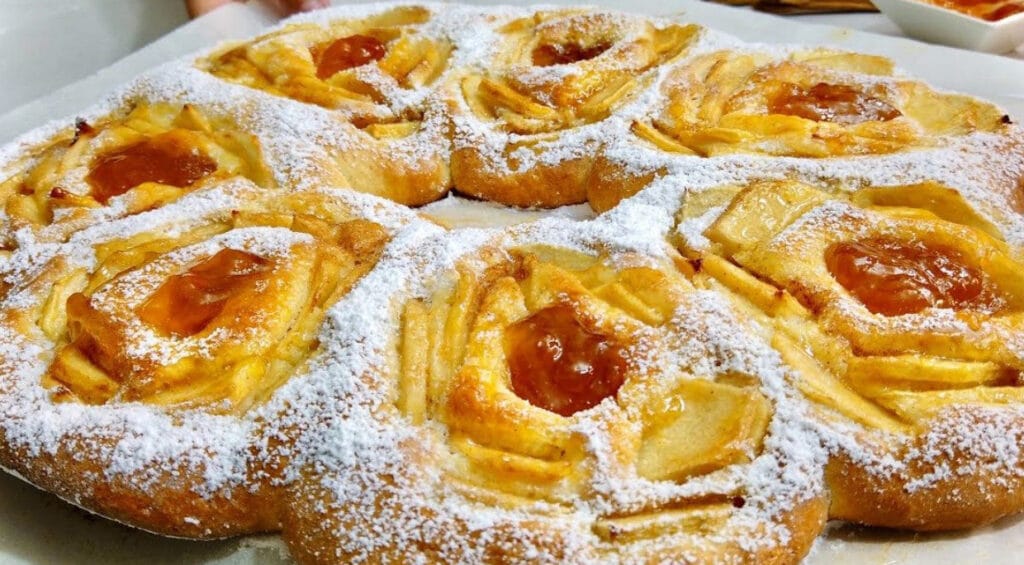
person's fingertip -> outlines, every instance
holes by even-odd
[[[325,8],[330,6],[330,0],[302,0],[300,3],[300,11],[308,11]]]
[[[186,6],[189,17],[194,18],[204,15],[224,5],[232,2],[234,0],[186,0]]]

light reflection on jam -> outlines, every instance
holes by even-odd
[[[532,61],[534,66],[549,66],[563,64],[570,64],[591,59],[598,56],[610,47],[611,43],[600,43],[590,46],[585,46],[575,43],[567,43],[565,44],[545,44],[539,45],[532,51]]]
[[[216,170],[217,166],[215,161],[177,136],[164,133],[101,155],[94,159],[86,180],[91,186],[90,196],[104,205],[110,198],[120,195],[145,182],[154,182],[182,188],[187,187]]]
[[[165,334],[186,337],[199,333],[215,318],[221,313],[228,302],[233,296],[264,278],[272,268],[271,261],[246,252],[229,249],[224,249],[208,259],[196,265],[184,273],[169,277],[139,309],[138,314],[141,320]]]
[[[505,350],[510,371],[513,392],[537,407],[565,416],[593,407],[607,397],[614,396],[625,379],[627,368],[623,347],[611,338],[592,331],[582,325],[572,307],[567,305],[557,305],[543,309],[509,327],[505,334]]]
[[[768,99],[768,113],[795,116],[811,120],[851,125],[871,121],[889,121],[902,115],[900,111],[883,100],[869,95],[851,86],[819,83],[809,88],[805,88],[791,83],[786,83]]]
[[[879,237],[834,244],[827,249],[825,257],[827,267],[835,279],[873,313],[891,316],[916,313],[930,307],[961,310],[971,309],[994,312],[1004,304],[993,285],[981,271],[971,266],[961,252],[953,248],[916,241],[904,241]]]
[[[338,39],[329,44],[317,45],[310,49],[313,60],[317,67],[317,77],[322,80],[329,78],[338,72],[358,67],[383,58],[387,52],[384,43],[373,37],[357,34]]]

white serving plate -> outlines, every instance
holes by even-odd
[[[994,22],[986,21],[949,9],[929,4],[921,0],[872,0],[876,7],[892,20],[909,36],[928,41],[961,48],[992,53],[1003,53],[1015,50],[1019,46],[1024,43],[1024,12]]]
[[[281,543],[274,535],[213,542],[200,542],[168,539],[135,530],[91,516],[0,471],[0,565],[53,563],[126,565],[135,564],[278,565],[289,562]],[[824,44],[889,56],[910,73],[943,88],[974,94],[1000,103],[1013,117],[1024,120],[1024,61],[930,45],[908,40],[829,26],[811,25],[788,19],[703,2],[634,0],[626,6],[612,0],[595,0],[590,3],[647,14],[674,14],[750,41]],[[1024,554],[1024,517],[1015,517],[975,531],[946,534],[920,534],[837,525],[824,534],[808,558],[807,565],[851,565],[891,563],[919,564],[976,562],[996,565],[1020,563]],[[85,80],[0,116],[0,144],[51,119],[70,116],[100,99],[102,94],[151,67],[222,40],[254,34],[274,20],[270,11],[252,1],[249,5],[233,4],[191,23]],[[0,53],[10,53],[23,46],[0,44]],[[484,0],[470,3],[498,4],[503,2]]]

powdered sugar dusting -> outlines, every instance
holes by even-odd
[[[395,167],[411,170],[454,149],[476,148],[494,173],[505,174],[601,155],[627,176],[658,172],[657,180],[604,215],[564,212],[511,215],[505,228],[492,223],[447,230],[427,218],[446,204],[434,204],[421,214],[381,198],[329,186],[344,180],[333,166],[338,156],[366,146],[369,136],[351,124],[349,109],[326,109],[223,81],[201,70],[206,54],[176,61],[141,77],[82,115],[92,121],[140,103],[188,101],[207,116],[227,121],[257,138],[274,187],[233,179],[206,186],[164,206],[130,216],[122,200],[86,212],[71,231],[63,222],[10,234],[16,250],[0,264],[5,291],[0,314],[0,383],[0,438],[27,458],[51,456],[72,446],[82,448],[79,458],[99,460],[100,476],[82,478],[87,490],[118,480],[144,493],[163,480],[189,478],[191,491],[207,500],[262,483],[285,490],[299,513],[310,513],[336,546],[336,559],[373,562],[382,552],[406,548],[403,558],[478,563],[501,551],[526,561],[622,561],[662,551],[698,561],[716,548],[736,544],[749,554],[791,542],[794,534],[782,523],[798,504],[820,498],[828,452],[845,452],[880,476],[898,476],[914,465],[930,465],[927,472],[904,482],[906,492],[924,492],[943,480],[983,470],[1013,485],[1022,475],[1019,433],[1007,434],[1020,415],[1012,410],[950,412],[916,442],[871,432],[849,422],[823,419],[793,385],[798,378],[757,326],[711,289],[688,289],[665,327],[635,333],[631,355],[663,384],[677,378],[749,377],[773,407],[765,443],[745,461],[679,482],[645,480],[616,457],[616,403],[607,400],[572,421],[588,462],[586,495],[566,500],[530,500],[509,506],[485,504],[442,472],[450,430],[436,421],[416,426],[396,412],[395,348],[404,303],[429,296],[458,267],[480,272],[512,249],[539,243],[606,257],[618,268],[639,265],[671,271],[678,256],[668,240],[680,236],[692,250],[709,246],[703,233],[726,208],[718,205],[678,224],[674,215],[689,194],[759,179],[792,178],[838,186],[837,190],[936,181],[956,190],[1014,246],[1024,245],[1024,222],[1011,206],[1024,168],[1020,129],[952,137],[940,146],[881,156],[826,159],[769,158],[747,155],[703,158],[666,154],[638,141],[630,126],[659,110],[670,71],[706,53],[737,48],[783,58],[804,48],[744,45],[728,36],[701,29],[677,60],[639,72],[637,88],[606,118],[542,135],[511,134],[475,114],[457,92],[460,73],[491,73],[500,57],[501,26],[534,13],[534,8],[480,8],[427,3],[431,17],[414,32],[454,47],[444,73],[431,85],[407,88],[372,64],[357,69],[357,77],[382,93],[386,102],[361,109],[382,123],[411,116],[418,124],[415,134],[388,142],[385,155]],[[173,239],[246,211],[263,212],[311,194],[327,199],[354,217],[376,222],[391,236],[375,266],[326,312],[315,351],[270,399],[241,415],[218,415],[202,409],[166,409],[126,401],[97,406],[55,402],[40,383],[57,345],[30,313],[44,310],[55,271],[89,273],[98,268],[97,249],[104,244],[158,233]],[[284,227],[235,228],[169,251],[94,293],[96,308],[111,313],[136,307],[165,279],[165,265],[189,265],[222,249],[242,250],[285,263],[295,247],[313,244],[313,237]],[[642,515],[652,509],[702,499],[740,497],[722,527],[704,532],[675,531],[636,542],[610,541],[596,534],[596,524],[610,516]],[[133,319],[130,358],[168,365],[198,351],[208,353],[235,336],[214,333],[200,340],[171,340]],[[616,56],[649,20],[613,13],[573,20],[584,29],[615,29],[617,43],[592,61],[596,69],[613,71],[629,63]],[[58,120],[0,149],[0,179],[31,166],[36,148],[70,125]],[[517,66],[514,80],[539,91],[538,102],[552,103],[546,88],[581,74],[575,65]],[[297,16],[270,31],[301,23],[325,26],[339,19],[366,17],[396,5],[344,6]],[[996,339],[1021,356],[1024,340],[1014,329],[972,328],[975,336]],[[828,204],[800,221],[836,222],[839,204]],[[87,194],[83,169],[67,176],[69,192]],[[967,454],[966,463],[950,466],[950,452]],[[660,29],[677,22],[662,18],[650,24]]]

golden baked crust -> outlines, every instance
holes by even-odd
[[[374,409],[375,426],[415,425],[406,440],[393,447],[391,464],[412,471],[380,481],[367,476],[368,461],[345,462],[346,469],[322,478],[325,483],[350,480],[361,485],[357,492],[334,492],[321,486],[301,486],[299,497],[320,500],[332,510],[326,513],[303,503],[292,505],[286,538],[295,553],[312,562],[380,560],[401,562],[419,555],[435,562],[477,558],[486,561],[522,561],[533,555],[572,561],[629,559],[791,563],[802,557],[824,523],[826,502],[786,475],[808,462],[787,454],[777,426],[792,414],[787,397],[769,399],[769,387],[728,359],[702,358],[700,368],[669,362],[676,352],[702,337],[702,329],[687,324],[699,316],[722,332],[739,331],[742,325],[709,296],[700,295],[671,262],[652,264],[638,256],[603,257],[548,245],[530,245],[506,250],[484,248],[443,274],[429,297],[407,301],[395,323],[401,325],[393,374],[377,375],[392,404]],[[779,481],[769,494],[750,490],[766,481]],[[481,530],[474,513],[487,512],[487,529]],[[434,531],[457,531],[460,535],[433,537]],[[699,374],[706,361],[718,369]],[[585,387],[573,379],[590,378]]]
[[[245,43],[225,49],[199,62],[199,66],[217,77],[271,93],[335,110],[353,127],[345,129],[351,139],[330,156],[344,181],[340,184],[409,205],[421,205],[444,196],[450,186],[446,138],[442,121],[405,98],[420,99],[443,82],[451,58],[452,43],[429,28],[432,12],[421,6],[400,6],[363,18],[336,19],[324,26],[312,23],[290,25]],[[417,154],[406,156],[412,148],[418,148]]]
[[[967,529],[990,523],[1005,516],[1019,513],[1024,504],[1021,496],[1019,463],[1007,465],[995,460],[988,468],[981,466],[972,469],[970,481],[951,473],[932,479],[936,469],[953,469],[968,461],[991,461],[1003,442],[1019,443],[1020,416],[970,407],[962,411],[952,410],[928,423],[934,431],[913,437],[893,452],[891,446],[880,447],[876,450],[908,463],[905,468],[889,476],[874,471],[847,453],[837,453],[826,467],[826,477],[831,493],[829,516],[836,519],[887,527],[921,531]],[[966,431],[975,434],[993,434],[995,441],[976,442],[977,446],[964,446],[959,436]],[[931,451],[933,456],[923,458],[916,454]],[[923,477],[929,478],[923,487],[917,488]]]
[[[898,76],[883,57],[763,46],[755,50],[695,25],[595,10],[376,5],[350,6],[301,16],[261,35],[146,74],[101,106],[0,149],[0,186],[5,208],[0,255],[0,465],[86,509],[162,534],[207,538],[261,531],[280,532],[301,562],[374,561],[798,562],[829,518],[924,530],[972,527],[1021,510],[1024,474],[1020,417],[1024,288],[1024,132],[995,106]],[[148,163],[152,155],[167,155],[173,175],[139,179],[125,164]],[[444,197],[451,187],[479,201]]]
[[[920,82],[894,78],[893,63],[884,57],[828,51],[797,52],[782,58],[754,52],[724,51],[698,57],[674,71],[665,84],[666,107],[650,123],[636,122],[633,127],[636,134],[666,150],[708,156],[739,152],[802,157],[830,157],[861,154],[879,154],[910,150],[940,142],[942,137],[992,130],[1001,128],[1003,113],[994,106],[963,95],[938,93]]]
[[[444,39],[431,37],[422,28],[431,18],[431,12],[423,7],[401,6],[361,19],[338,19],[325,26],[310,23],[288,26],[217,54],[202,63],[205,69],[216,76],[278,95],[343,111],[357,120],[372,121],[380,112],[380,106],[395,103],[388,90],[396,87],[409,90],[430,85],[439,79],[447,66],[452,45]],[[383,75],[379,77],[358,70],[367,65],[374,67]]]
[[[255,136],[233,129],[231,121],[212,119],[193,106],[164,103],[140,103],[121,116],[107,116],[91,123],[83,119],[77,120],[73,128],[52,138],[26,158],[16,174],[6,178],[0,186],[0,198],[4,199],[9,230],[59,223],[64,225],[63,236],[86,225],[86,209],[116,204],[121,215],[135,213],[160,206],[191,190],[232,177],[245,177],[264,187],[274,187],[273,176],[262,159],[259,141]]]
[[[973,134],[988,133],[1009,137],[1012,120],[994,105],[963,95],[936,91],[924,83],[899,76],[890,60],[880,56],[825,50],[769,52],[735,49],[699,54],[674,67],[660,84],[661,96],[655,107],[631,122],[629,136],[660,154],[679,155],[679,160],[637,155],[633,148],[622,159],[615,156],[622,148],[599,157],[589,180],[588,199],[597,211],[605,211],[669,170],[702,169],[708,166],[689,162],[702,158],[734,155],[743,164],[742,156],[796,157],[813,160],[847,157],[853,168],[859,155],[891,155],[894,162],[902,155],[954,146]],[[836,172],[820,175],[814,164],[794,162],[788,166],[804,180],[834,182]],[[979,166],[976,173],[980,178],[1003,166]],[[988,190],[1004,190],[1010,183],[992,183]],[[935,179],[925,174],[918,182]]]
[[[456,135],[452,158],[453,180],[459,191],[472,196],[517,206],[552,207],[586,202],[588,174],[600,141],[587,133],[629,101],[655,77],[658,68],[683,55],[698,33],[696,26],[672,25],[657,26],[642,19],[615,14],[570,9],[536,13],[529,17],[501,22],[493,38],[501,48],[486,64],[487,74],[469,72],[459,80],[452,104]]]
[[[960,528],[988,522],[1020,510],[1021,477],[1012,461],[981,463],[1000,459],[1001,442],[1014,439],[1019,423],[1021,358],[1012,344],[1020,325],[1018,286],[1023,266],[1011,256],[993,224],[982,221],[961,196],[941,186],[881,187],[836,194],[793,182],[762,182],[743,187],[720,187],[682,206],[682,217],[702,212],[711,201],[727,202],[725,210],[703,232],[710,244],[701,252],[690,251],[711,283],[739,296],[774,332],[773,345],[799,375],[796,386],[810,399],[865,429],[851,433],[856,443],[841,446],[828,469],[833,517],[873,524],[930,530]],[[888,457],[896,462],[888,472],[866,471]],[[965,436],[980,433],[998,438],[961,445]],[[947,468],[980,465],[969,473],[950,473]]]
[[[251,408],[264,402],[317,352],[317,334],[327,308],[354,285],[375,263],[388,236],[378,224],[352,216],[352,205],[325,192],[297,193],[281,201],[250,183],[239,180],[200,189],[160,209],[79,231],[70,242],[51,246],[25,276],[7,289],[0,327],[6,348],[0,358],[6,377],[0,387],[12,418],[63,419],[45,451],[27,441],[34,428],[5,429],[1,464],[66,499],[100,513],[150,531],[190,537],[219,537],[278,528],[280,492],[267,481],[275,461],[251,457],[248,434],[264,426]],[[152,434],[167,434],[166,450],[147,450]],[[229,472],[221,486],[200,495],[210,476]],[[217,469],[217,459],[237,459],[237,469]],[[24,414],[32,402],[46,407]],[[141,442],[137,452],[124,452],[135,441]],[[129,469],[108,477],[111,468]],[[169,407],[152,411],[144,405]],[[98,418],[96,425],[80,424]]]

